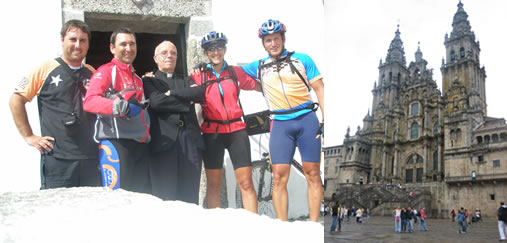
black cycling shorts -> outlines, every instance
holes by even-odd
[[[235,170],[242,167],[251,166],[251,155],[249,139],[245,128],[238,131],[230,133],[207,133],[203,134],[204,140],[206,144],[206,149],[203,156],[204,164],[206,169],[219,169],[223,168],[224,157],[225,149],[227,149]]]

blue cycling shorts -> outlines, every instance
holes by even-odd
[[[319,122],[315,112],[309,112],[291,120],[273,120],[273,124],[270,136],[269,148],[272,164],[290,164],[293,159],[296,147],[297,146],[300,152],[301,158],[303,162],[312,162],[319,163],[321,158],[321,138],[316,139],[317,132],[319,128]]]

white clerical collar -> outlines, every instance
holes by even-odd
[[[167,77],[168,78],[172,78],[173,74],[174,73],[166,73]]]

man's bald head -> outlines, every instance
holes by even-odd
[[[157,64],[159,70],[166,73],[174,73],[175,68],[177,59],[177,50],[175,45],[171,42],[166,40],[166,41],[161,42],[155,49],[154,58],[154,60]]]

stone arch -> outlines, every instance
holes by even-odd
[[[492,135],[492,142],[494,143],[499,142],[499,138],[498,133],[497,135],[496,133]]]
[[[485,135],[484,138],[484,142],[487,144],[489,144],[491,140],[491,139],[490,135]]]

